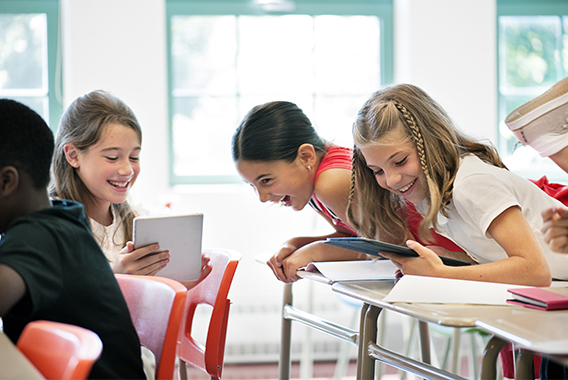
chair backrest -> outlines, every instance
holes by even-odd
[[[204,371],[215,379],[220,379],[222,375],[227,327],[230,304],[228,294],[238,263],[241,258],[240,253],[230,250],[209,249],[205,251],[205,255],[210,257],[211,273],[200,283],[188,291],[188,298],[186,302],[185,322],[180,340],[178,355],[182,362],[188,363]],[[196,307],[201,304],[206,304],[212,306],[210,321],[204,346],[194,339],[191,334]],[[180,365],[180,376],[183,380],[187,376],[185,365]]]
[[[115,274],[129,309],[133,323],[138,334],[141,344],[150,350],[154,354],[156,361],[155,379],[172,379],[175,371],[176,351],[178,339],[183,320],[184,308],[187,292],[186,287],[177,281],[161,277]]]
[[[17,347],[40,372],[47,379],[87,379],[93,365],[102,352],[102,343],[97,334],[90,330],[69,324],[42,320],[28,323],[22,332],[17,342]]]

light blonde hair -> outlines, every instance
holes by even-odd
[[[110,93],[100,90],[96,90],[77,98],[67,109],[62,117],[56,134],[54,155],[51,169],[52,173],[52,182],[50,186],[50,196],[58,198],[74,200],[83,204],[88,217],[88,205],[93,200],[93,196],[76,172],[66,159],[64,151],[64,146],[69,143],[73,144],[79,151],[85,151],[98,142],[108,124],[115,123],[131,128],[137,133],[141,144],[142,138],[141,128],[133,111],[122,101]],[[125,245],[127,241],[132,240],[133,230],[133,220],[136,215],[126,200],[120,204],[113,204],[114,212],[121,217],[125,240],[124,242],[115,242],[113,237],[113,243]]]
[[[402,197],[379,186],[372,170],[368,168],[364,157],[358,148],[373,144],[393,130],[401,130],[409,141],[415,146],[428,187],[428,210],[419,228],[419,237],[427,242],[432,242],[432,237],[429,229],[430,225],[436,230],[438,212],[447,217],[447,208],[452,197],[454,180],[462,157],[469,154],[474,154],[484,161],[502,168],[506,168],[493,146],[475,141],[458,130],[444,109],[424,91],[416,86],[407,84],[389,86],[373,94],[362,107],[353,126],[354,151],[353,155],[352,186],[347,212],[348,219],[363,236],[379,238],[379,231],[384,231],[395,237],[404,237],[401,243],[407,240],[409,231],[405,221],[406,213],[405,202]],[[354,202],[356,205],[357,219],[354,215]]]

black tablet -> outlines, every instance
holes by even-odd
[[[387,251],[409,257],[417,257],[418,255],[415,251],[407,247],[397,245],[361,237],[347,237],[343,238],[329,238],[324,242],[327,244],[371,255],[383,257],[380,253],[380,251]],[[460,266],[471,265],[470,263],[455,259],[439,256],[444,264],[450,266]]]

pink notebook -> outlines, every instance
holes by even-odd
[[[521,288],[511,289],[507,290],[512,294],[513,299],[507,300],[508,303],[524,306],[541,310],[557,310],[568,309],[568,287],[547,287],[543,288],[533,287],[528,288]]]

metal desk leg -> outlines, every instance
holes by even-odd
[[[282,316],[281,335],[281,343],[279,367],[279,380],[290,380],[291,362],[291,333],[292,321],[291,319],[287,319]],[[292,305],[293,301],[292,284],[285,284],[284,286],[282,311],[286,305]]]
[[[377,307],[366,304],[363,305],[361,312],[360,331],[359,335],[358,348],[357,377],[358,380],[366,380],[373,379],[375,374],[375,360],[369,356],[368,349],[370,342],[375,343],[377,336],[377,323],[378,317],[382,309]]]
[[[419,329],[421,349],[421,354],[422,362],[429,364],[431,364],[430,345],[428,326],[427,322],[419,321]]]
[[[499,353],[503,347],[508,343],[495,336],[493,336],[488,342],[484,351],[482,361],[482,365],[480,377],[482,379],[496,379],[496,366]]]
[[[518,354],[516,360],[515,375],[515,379],[534,379],[534,357],[535,353],[530,351],[523,350],[521,349]]]

